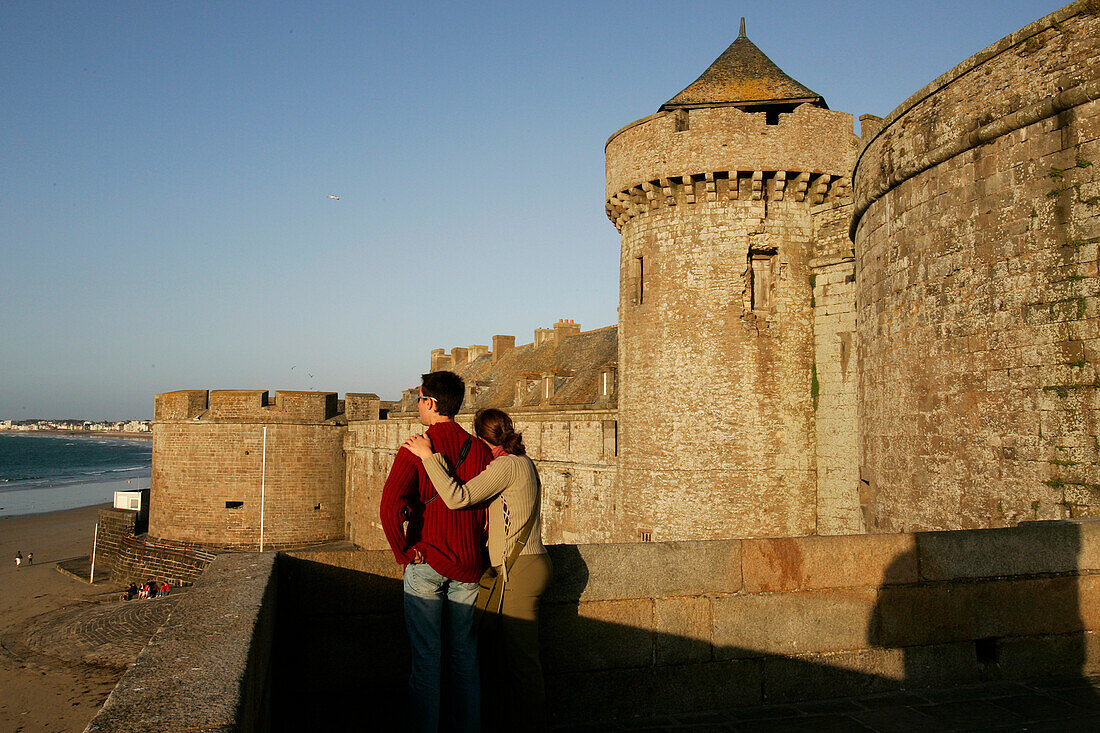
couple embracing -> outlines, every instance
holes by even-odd
[[[404,609],[411,650],[410,705],[415,730],[435,733],[439,730],[471,731],[521,727],[538,731],[545,728],[545,699],[539,654],[537,622],[539,597],[550,581],[552,568],[541,541],[540,494],[537,472],[507,414],[497,409],[479,410],[474,421],[475,438],[454,421],[465,395],[464,381],[453,372],[439,371],[423,375],[418,402],[419,419],[428,431],[407,440],[397,454],[382,494],[380,513],[382,525],[396,560],[404,566]],[[479,588],[495,575],[498,592],[476,623]],[[481,659],[478,654],[478,630],[481,626]],[[486,527],[489,570],[485,568]],[[444,702],[445,720],[440,720],[441,698]]]

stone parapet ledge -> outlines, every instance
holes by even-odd
[[[177,601],[169,617],[112,692],[104,706],[86,728],[84,733],[171,733],[177,731],[243,731],[266,730],[270,665],[273,649],[275,601],[275,553],[220,555],[187,595]]]
[[[540,637],[548,693],[557,725],[583,725],[741,706],[793,702],[985,680],[1096,674],[1100,665],[1100,520],[1026,523],[1012,528],[920,533],[646,543],[548,546],[555,575],[541,602]],[[86,731],[263,731],[271,719],[301,723],[297,730],[334,716],[331,730],[344,730],[357,713],[344,713],[350,700],[391,700],[403,694],[409,663],[402,613],[401,569],[389,551],[304,550],[284,553],[221,555],[177,606]],[[376,728],[391,729],[388,719],[379,718]]]

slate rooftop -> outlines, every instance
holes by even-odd
[[[746,36],[743,17],[739,36],[695,81],[660,107],[660,111],[684,108],[723,106],[758,107],[779,104],[788,105],[806,103],[828,109],[824,98],[787,75]]]

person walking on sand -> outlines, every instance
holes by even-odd
[[[417,731],[479,731],[481,727],[481,697],[474,613],[483,566],[485,508],[453,511],[440,501],[418,458],[402,447],[396,454],[382,493],[379,510],[382,527],[396,561],[404,567],[404,611],[411,652],[411,713],[408,727]],[[474,439],[453,420],[465,397],[465,385],[460,376],[446,370],[424,374],[417,402],[419,417],[432,443],[461,481],[469,481],[487,466],[493,455],[484,443]],[[440,698],[449,699],[450,721],[440,722]],[[448,695],[440,696],[445,682]]]
[[[33,552],[29,553],[28,554],[27,559],[27,563],[29,564],[33,564],[33,556],[34,558]]]
[[[17,568],[21,566],[23,558],[21,551],[17,551],[15,558],[15,563]]]

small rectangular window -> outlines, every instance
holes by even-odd
[[[641,530],[640,533],[640,542],[652,542],[652,532],[647,530]]]
[[[636,298],[637,304],[641,305],[644,301],[644,258],[640,256],[636,258],[636,279],[637,283],[636,288]]]
[[[753,310],[761,310],[770,308],[773,304],[775,251],[771,251],[750,253],[749,260],[751,275],[750,285],[752,306]]]
[[[244,502],[242,501],[225,501],[225,509],[238,509],[243,508]]]

